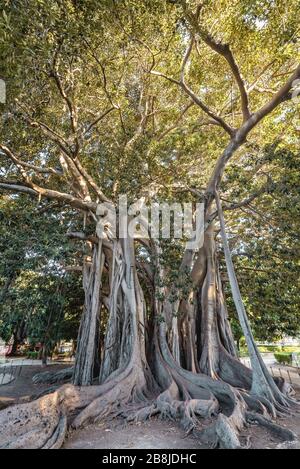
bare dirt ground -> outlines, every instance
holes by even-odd
[[[43,369],[40,365],[36,366],[23,366],[20,375],[16,380],[6,385],[0,385],[0,409],[12,404],[28,399],[33,396],[40,393],[50,387],[47,385],[34,385],[32,381],[32,377],[36,374],[47,370],[55,371],[59,371],[61,369],[66,368],[66,364],[60,365],[52,365]]]
[[[115,420],[109,423],[103,423],[91,425],[84,429],[75,432],[71,432],[65,444],[63,449],[77,449],[81,448],[94,449],[206,449],[198,440],[191,435],[187,435],[175,422],[166,422],[154,418],[144,423],[126,425],[120,420]],[[50,386],[46,385],[33,385],[31,376],[46,369],[39,366],[24,366],[21,374],[16,381],[8,385],[0,386],[0,409],[14,403],[22,401],[42,392]],[[241,439],[244,444],[249,443],[253,449],[276,449],[283,442],[276,436],[259,426],[251,425],[242,432]],[[278,420],[278,423],[294,431],[300,442],[300,413],[293,412],[293,414]],[[58,370],[65,368],[66,364],[60,365],[51,365],[51,371]],[[300,387],[296,387],[296,398],[300,401]],[[298,442],[293,448],[300,449],[300,445]],[[285,445],[286,449],[290,449],[291,445]]]
[[[154,418],[149,421],[142,424],[132,424],[125,426],[120,422],[116,422],[108,424],[101,423],[97,425],[91,425],[86,428],[70,434],[64,446],[64,449],[83,449],[85,448],[96,449],[205,449],[209,448],[201,445],[197,439],[191,435],[186,436],[183,430],[181,430],[175,422],[166,422]],[[283,419],[278,419],[277,423],[290,429],[298,436],[298,442],[290,444],[284,444],[282,448],[278,446],[284,443],[279,438],[260,426],[256,425],[247,426],[241,435],[241,441],[244,446],[250,445],[251,449],[300,449],[300,412]],[[298,388],[296,397],[300,401],[300,388]]]
[[[191,436],[186,436],[185,432],[178,427],[175,422],[167,422],[156,419],[152,419],[142,424],[133,424],[125,425],[121,420],[109,425],[102,423],[90,426],[77,432],[71,433],[64,446],[64,449],[154,449],[198,449],[203,448],[196,439]]]

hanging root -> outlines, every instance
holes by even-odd
[[[47,371],[39,373],[33,376],[32,381],[35,384],[54,384],[67,382],[71,380],[72,379],[73,371],[73,367],[71,367],[55,372],[51,372]]]

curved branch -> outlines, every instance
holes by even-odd
[[[176,120],[175,119],[175,123],[162,132],[161,134],[156,137],[157,141],[159,141],[163,139],[168,133],[177,128],[179,123],[182,118],[186,113],[194,104],[193,100],[189,103],[188,103],[180,113]]]
[[[56,48],[52,62],[52,66],[49,75],[50,78],[53,78],[59,92],[66,104],[69,111],[69,117],[72,131],[74,136],[75,144],[75,149],[74,154],[77,155],[80,147],[78,135],[78,121],[77,110],[76,106],[66,92],[62,82],[62,80],[59,74],[57,62],[58,62],[58,57],[64,40],[61,40]]]
[[[47,168],[39,167],[29,163],[24,162],[15,156],[8,147],[5,146],[0,144],[0,148],[16,165],[20,165],[24,168],[26,168],[30,169],[39,173],[48,174],[54,174],[58,176],[62,176],[61,172],[57,171],[51,167]]]
[[[36,196],[38,196],[38,192],[26,186],[23,186],[16,183],[17,184],[0,183],[0,189],[9,190],[9,191],[25,193],[29,195]]]
[[[181,82],[180,85],[181,87],[191,98],[205,113],[215,121],[232,137],[233,137],[235,133],[235,129],[234,129],[225,122],[223,118],[218,115],[207,106],[205,104],[193,91],[185,82]]]
[[[90,175],[81,164],[77,157],[76,159],[72,160],[76,166],[77,169],[91,187],[95,192],[97,194],[101,201],[106,202],[111,202],[109,198],[107,198],[103,192]]]
[[[283,102],[291,98],[291,92],[295,80],[300,79],[300,63],[294,72],[283,86],[278,91],[274,97],[257,111],[253,114],[250,117],[236,132],[234,136],[219,158],[216,164],[208,185],[207,191],[207,195],[213,194],[219,185],[226,165],[237,149],[245,142],[248,135],[253,128]]]
[[[33,120],[28,113],[27,109],[29,105],[24,106],[16,99],[15,101],[18,107],[22,110],[24,114],[24,118],[29,125],[34,128],[38,128],[42,130],[45,135],[50,138],[53,142],[57,144],[62,151],[70,156],[73,154],[69,148],[69,143],[59,134],[51,128],[46,124],[42,122],[35,119]]]
[[[82,210],[96,212],[97,204],[92,202],[81,200],[66,193],[64,193],[53,190],[43,188],[31,182],[30,186],[20,185],[16,182],[15,184],[7,183],[0,183],[0,189],[8,190],[15,192],[20,192],[35,196],[43,196],[47,198],[56,200],[62,203],[66,203],[71,206]]]
[[[99,115],[94,121],[90,123],[86,129],[84,130],[80,136],[81,137],[83,137],[96,125],[107,115],[111,112],[116,109],[118,109],[117,106],[114,105]]]
[[[192,100],[196,104],[210,117],[228,133],[232,138],[235,134],[235,130],[225,122],[223,118],[218,115],[207,106],[189,87],[184,81],[177,80],[160,72],[152,70],[150,73],[157,76],[162,77],[171,82],[181,87],[185,92]]]

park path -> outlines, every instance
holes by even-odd
[[[294,385],[300,386],[300,368],[290,366],[280,365],[277,363],[273,353],[262,353],[261,355],[271,374],[272,375],[277,377],[281,377],[291,384]],[[244,357],[240,359],[244,365],[245,365],[251,369],[251,365],[249,357]]]

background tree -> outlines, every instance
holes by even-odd
[[[77,248],[73,247],[64,235],[71,222],[67,211],[55,213],[55,208],[51,206],[52,212],[49,218],[49,207],[47,203],[37,207],[36,203],[27,200],[22,197],[13,200],[4,196],[1,202],[1,246],[2,256],[0,265],[1,293],[0,336],[9,341],[13,335],[14,339],[11,354],[16,353],[17,345],[27,339],[32,343],[46,343],[48,352],[52,351],[56,342],[61,339],[76,339],[83,298],[78,274],[69,270],[76,264],[79,253]]]

